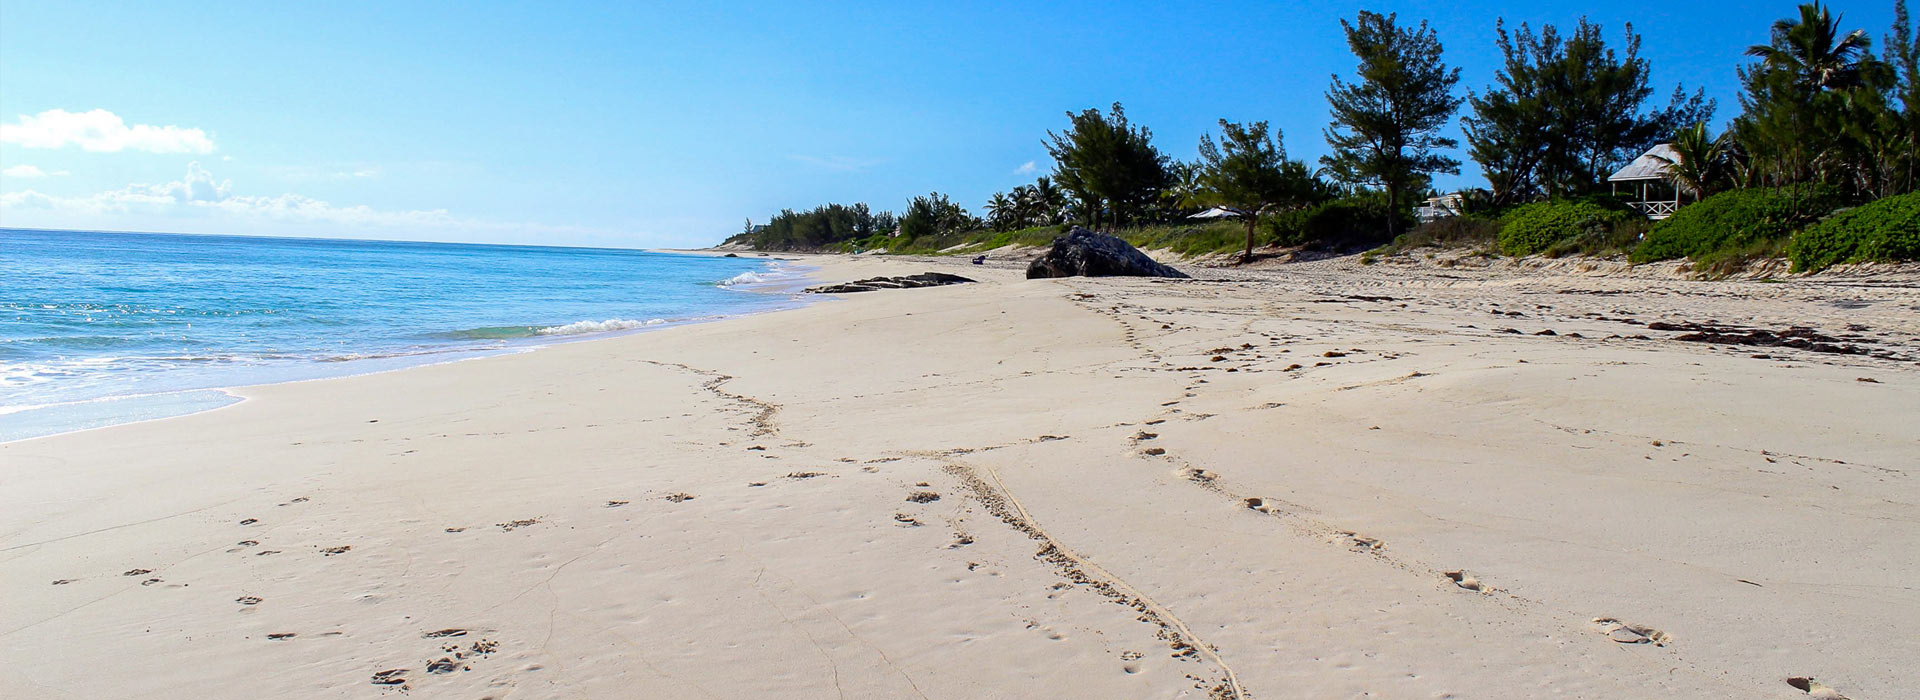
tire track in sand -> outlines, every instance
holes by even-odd
[[[1172,612],[1120,578],[1078,555],[1057,541],[1040,526],[989,465],[981,465],[978,471],[972,466],[952,459],[942,459],[948,463],[944,470],[962,482],[963,486],[993,515],[1009,526],[1043,544],[1035,556],[1054,566],[1061,576],[1075,583],[1084,585],[1104,596],[1138,611],[1142,620],[1159,626],[1158,636],[1174,649],[1177,657],[1198,657],[1219,667],[1223,678],[1209,689],[1209,696],[1217,700],[1244,700],[1247,696],[1231,666]]]

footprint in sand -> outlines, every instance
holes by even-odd
[[[1805,692],[1810,696],[1822,700],[1849,700],[1838,691],[1810,677],[1790,677],[1785,680],[1790,686]]]
[[[666,500],[672,503],[680,503],[686,501],[696,499],[695,495],[689,494],[682,492],[676,492],[665,497]]]
[[[1461,570],[1451,570],[1443,573],[1447,578],[1451,580],[1459,587],[1464,589],[1478,592],[1483,591],[1483,584],[1476,578],[1467,574]]]
[[[261,597],[250,596],[243,596],[236,599],[236,602],[242,605],[249,606],[256,605],[264,601]]]
[[[353,546],[347,545],[332,547],[321,550],[324,556],[332,556],[345,553],[351,550]]]
[[[1665,646],[1673,642],[1671,636],[1654,628],[1626,623],[1614,618],[1606,617],[1593,618],[1592,623],[1597,631],[1616,642],[1624,644],[1645,644],[1650,643],[1656,646]]]
[[[907,501],[919,504],[923,504],[941,500],[940,494],[930,491],[917,491],[910,494],[906,497]]]
[[[377,672],[372,675],[371,683],[375,685],[401,685],[407,682],[405,675],[409,669],[390,669]]]

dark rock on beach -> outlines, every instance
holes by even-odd
[[[1152,259],[1120,238],[1075,227],[1069,233],[1054,240],[1051,248],[1045,255],[1031,263],[1027,271],[1027,279],[1079,276],[1140,276],[1178,278],[1188,278],[1186,274]]]
[[[804,289],[808,293],[846,293],[872,291],[886,289],[902,289],[940,286],[963,283],[971,283],[976,281],[959,275],[935,272],[927,272],[913,275],[897,277],[879,277],[838,284],[826,285]]]

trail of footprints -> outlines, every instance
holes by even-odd
[[[457,627],[421,633],[421,639],[435,640],[437,651],[428,653],[439,657],[423,662],[420,671],[430,675],[443,675],[473,670],[473,662],[496,653],[500,646],[497,641],[481,638],[471,642],[461,641],[444,641],[468,636],[470,631]],[[409,667],[399,667],[378,671],[371,675],[370,684],[391,687],[404,692],[412,689],[415,670]]]
[[[1238,495],[1224,487],[1219,474],[1168,456],[1166,448],[1141,444],[1159,437],[1157,433],[1141,430],[1127,440],[1142,457],[1169,459],[1182,466],[1175,472],[1197,486],[1241,503],[1248,510],[1275,517],[1293,519],[1297,534],[1313,535],[1357,553],[1367,554],[1397,568],[1422,575],[1433,575],[1459,589],[1486,595],[1498,594],[1520,602],[1535,603],[1484,583],[1478,576],[1463,570],[1441,570],[1409,564],[1387,554],[1384,541],[1313,522],[1276,504],[1271,498]],[[1287,342],[1301,337],[1255,331],[1248,327],[1237,335],[1258,334],[1270,344],[1265,349],[1246,341],[1237,346],[1220,346],[1193,355],[1204,357],[1206,364],[1179,365],[1148,346],[1134,326],[1134,318],[1162,331],[1197,330],[1175,328],[1173,324],[1156,319],[1148,312],[1169,310],[1132,305],[1100,305],[1100,296],[1078,292],[1068,297],[1089,310],[1108,317],[1123,326],[1123,340],[1164,371],[1196,372],[1224,367],[1226,372],[1261,371],[1275,363],[1265,353],[1290,353]],[[1595,632],[1621,644],[1648,644],[1665,647],[1674,640],[1662,630],[1600,616],[1590,623]],[[1179,414],[1182,401],[1197,396],[1198,387],[1209,382],[1196,373],[1178,398],[1162,403],[1163,416]],[[1367,351],[1357,348],[1338,348],[1314,353],[1313,367],[1324,367],[1337,360]],[[1337,303],[1398,301],[1392,297],[1340,295],[1315,302]],[[1282,373],[1306,369],[1298,362],[1275,368]],[[1519,312],[1495,310],[1501,316],[1518,316]],[[1401,355],[1385,352],[1380,359],[1397,359]],[[1204,418],[1206,414],[1187,414],[1188,419]],[[1238,315],[1214,311],[1211,316]],[[1164,422],[1164,418],[1147,422],[1151,425]],[[1539,309],[1552,309],[1538,304]]]
[[[996,490],[950,459],[948,473],[972,491],[966,493],[1004,523],[1043,542],[1038,558],[1053,565],[1067,582],[1054,587],[1085,588],[1138,610],[1140,620],[1154,624],[1176,658],[1198,662],[1203,655],[1219,664],[1226,675],[1206,678],[1188,675],[1213,697],[1240,697],[1241,689],[1211,647],[1201,650],[1153,605],[1082,569],[1077,561],[1056,549],[1050,539],[1026,530],[1024,520],[1007,508]],[[1432,574],[1460,589],[1484,595],[1498,594],[1524,601],[1461,570],[1440,571],[1403,562],[1387,554],[1385,541],[1326,526],[1271,498],[1240,495],[1228,489],[1218,474],[1186,463],[1159,446],[1144,446],[1160,436],[1143,428],[1127,439],[1143,456],[1164,459],[1183,465],[1176,471],[1188,481],[1240,504],[1247,510],[1286,521],[1296,533],[1316,535],[1329,542],[1413,573]],[[1269,343],[1264,349],[1251,343],[1213,348],[1203,353],[1207,364],[1180,365],[1147,346],[1126,313],[1162,331],[1176,330],[1171,324],[1158,322],[1145,312],[1163,309],[1100,307],[1094,294],[1074,294],[1073,300],[1122,324],[1126,342],[1157,366],[1138,370],[1199,372],[1240,360],[1242,365],[1225,367],[1225,371],[1259,371],[1279,361],[1265,353],[1290,353],[1285,345],[1299,336],[1251,331]],[[436,640],[435,651],[418,668],[398,667],[372,673],[370,684],[406,691],[422,677],[471,671],[473,662],[498,652],[499,643],[489,639],[446,641],[470,635],[467,629],[451,628],[422,633],[422,639]],[[701,388],[739,407],[748,417],[750,435],[761,436],[778,434],[772,419],[779,406],[719,389],[733,377],[684,366],[658,363],[707,377]],[[1593,632],[1621,644],[1668,646],[1674,639],[1661,630],[1608,617],[1595,617],[1590,622]],[[1844,698],[1834,690],[1810,678],[1794,677],[1786,682],[1816,698]],[[795,470],[778,477],[747,483],[750,488],[766,487],[775,481],[802,482],[831,475],[822,471]],[[926,506],[942,499],[926,482],[918,482],[903,498],[913,506]],[[1194,373],[1181,398],[1165,403],[1163,415],[1180,414],[1179,399],[1192,398],[1205,379]],[[947,549],[961,548],[975,542],[959,518],[950,520],[954,536]],[[252,551],[257,556],[279,554],[280,550],[260,549],[262,539],[244,539],[226,552]],[[541,524],[541,516],[496,523],[504,534]],[[903,528],[922,527],[924,515],[893,511],[892,521]],[[121,575],[142,578],[142,586],[162,582],[151,569],[131,568]],[[1336,359],[1366,352],[1357,348],[1319,352],[1321,359]],[[1139,651],[1126,651],[1121,657],[1129,674],[1138,671]],[[695,500],[695,494],[675,492],[659,497],[671,505]],[[245,594],[234,601],[245,610],[264,604],[264,598]],[[352,544],[319,549],[323,557],[342,555],[353,550]],[[874,472],[877,465],[900,460],[900,456],[866,460],[863,471]],[[296,638],[297,632],[275,632],[266,639],[278,642]],[[631,500],[606,500],[603,508],[628,506]],[[1290,372],[1304,368],[1294,363],[1266,370]],[[259,526],[257,517],[239,520],[241,527]],[[1027,441],[1036,443],[1067,438],[1048,435]],[[1165,417],[1142,422],[1147,428],[1167,422]],[[277,505],[286,506],[309,502],[304,496]],[[450,526],[446,533],[464,533],[466,526]],[[68,585],[80,579],[59,579],[52,585]],[[952,451],[954,455],[1000,447]],[[765,446],[756,445],[745,449],[766,453]],[[1316,359],[1316,367],[1330,364]]]
[[[1387,554],[1385,541],[1351,531],[1335,529],[1279,506],[1270,498],[1242,496],[1226,488],[1218,474],[1189,464],[1175,457],[1171,459],[1184,465],[1175,471],[1198,486],[1240,503],[1247,509],[1264,515],[1287,519],[1297,534],[1318,536],[1323,540],[1354,552],[1369,555],[1395,568],[1422,575],[1435,575],[1460,589],[1484,595],[1497,595],[1518,602],[1536,605],[1541,603],[1487,584],[1470,572],[1458,569],[1440,570],[1407,562]],[[1649,626],[1626,622],[1612,617],[1595,617],[1589,623],[1595,633],[1619,643],[1632,645],[1645,644],[1663,648],[1675,641],[1670,634]],[[1144,431],[1130,439],[1135,443],[1158,436]],[[1165,450],[1142,450],[1143,455],[1165,457]]]

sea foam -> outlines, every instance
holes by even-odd
[[[770,281],[770,276],[750,271],[741,273],[718,283],[718,286],[729,287],[738,285],[761,284]]]
[[[582,321],[537,329],[535,333],[542,336],[560,336],[628,330],[665,324],[665,319],[656,318],[643,321],[623,319],[610,319],[602,321]]]

